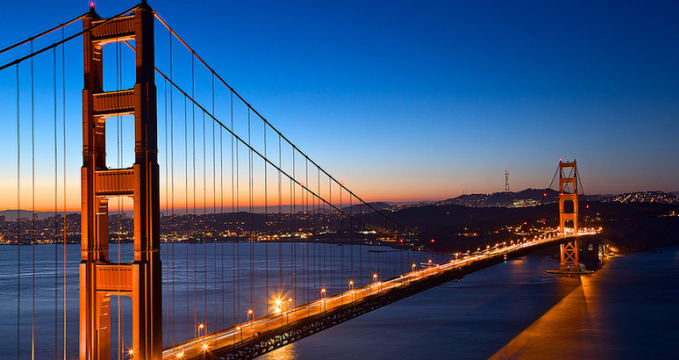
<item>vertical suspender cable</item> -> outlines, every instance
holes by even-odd
[[[193,276],[194,282],[193,286],[194,312],[194,337],[196,337],[198,328],[197,309],[197,248],[195,234],[196,236],[195,225],[195,219],[197,214],[196,207],[196,181],[195,158],[196,147],[195,144],[195,103],[192,103],[192,157],[193,179],[192,183],[193,187],[193,212],[192,217],[194,220],[192,223],[192,232],[193,264]],[[192,98],[195,98],[195,84],[194,61],[194,57],[191,57],[191,64],[192,88]]]
[[[349,284],[346,281],[345,267],[344,250],[345,245],[344,223],[341,214],[338,213],[339,228],[338,234],[343,237],[339,240],[343,243],[339,250],[341,251],[340,258],[340,266],[341,278],[340,289]],[[342,188],[340,185],[339,190],[339,208],[342,209],[343,207],[342,192]],[[349,281],[353,281],[353,278],[350,278]]]
[[[173,90],[170,86],[170,141],[171,163],[170,161],[171,181],[171,223],[174,228],[175,225],[175,208],[174,185],[174,125]],[[175,315],[175,276],[174,272],[175,268],[175,252],[176,234],[173,230],[173,237],[171,245],[171,290],[172,306],[171,327],[171,342],[174,346],[176,342],[175,335],[176,322]],[[169,33],[169,56],[170,80],[173,81],[172,33]]]
[[[21,324],[21,209],[21,175],[21,151],[20,112],[20,80],[19,63],[16,66],[16,87],[17,91],[16,104],[17,113],[16,117],[17,123],[17,176],[17,234],[16,238],[17,256],[17,329],[16,339],[17,345],[17,359],[21,359],[20,342],[21,334],[20,330]]]
[[[202,123],[203,127],[202,131],[203,159],[203,216],[206,226],[208,222],[207,209],[207,190],[206,157],[206,139],[205,112],[202,112]],[[207,256],[207,240],[203,234],[201,242],[203,250],[203,278],[204,276],[203,291],[204,307],[203,311],[202,322],[204,326],[208,326],[207,319],[208,314],[207,311],[208,306],[207,279],[207,265],[208,261]]]
[[[318,230],[317,235],[317,241],[319,244],[319,250],[321,258],[319,271],[322,277],[321,285],[323,288],[327,288],[328,284],[327,280],[328,276],[327,272],[325,270],[326,267],[327,253],[328,252],[322,241],[321,235],[324,231],[325,225],[325,221],[324,214],[325,206],[319,198],[317,200],[317,226],[316,226]],[[320,171],[317,167],[317,173],[318,191],[319,197],[321,193],[321,186]]]
[[[224,298],[225,290],[224,265],[224,241],[225,240],[221,239],[220,247],[221,249],[221,324],[220,328],[222,329],[226,327],[225,318],[225,296]],[[224,130],[220,128],[219,132],[220,152],[220,198],[221,196],[220,205],[220,219],[225,219],[224,214],[224,200],[223,159],[223,134]],[[225,229],[225,233],[228,234],[228,230]],[[223,221],[219,221],[221,222],[223,227]]]
[[[63,169],[63,215],[64,219],[63,228],[63,321],[63,360],[67,360],[67,328],[66,321],[67,317],[66,294],[67,289],[66,288],[66,257],[67,226],[66,199],[66,111],[65,88],[65,44],[62,44],[62,59],[61,63],[62,67],[62,113],[63,143],[63,159],[62,163]],[[65,33],[63,27],[62,30],[62,42],[66,34]]]
[[[165,157],[165,164],[164,168],[165,178],[165,212],[163,217],[165,218],[165,240],[166,246],[170,235],[169,227],[171,226],[171,222],[167,220],[168,218],[167,213],[169,206],[169,177],[168,154],[168,137],[167,94],[167,79],[164,82],[164,123],[165,137],[164,139],[165,149],[164,153]],[[165,296],[166,305],[164,310],[166,315],[165,326],[170,327],[170,296]],[[166,288],[162,292],[167,293]],[[160,224],[164,224],[162,220]]]
[[[310,275],[311,275],[309,258],[310,258],[310,244],[308,238],[305,242],[306,254],[305,252],[306,276],[307,284],[306,288],[307,292],[307,299],[306,303],[309,303],[311,300],[311,295],[310,291],[311,286]],[[302,193],[304,201],[304,213],[306,218],[304,231],[307,232],[309,229],[309,196],[308,192],[302,189]],[[309,186],[308,167],[308,159],[305,158],[305,179],[304,186]],[[308,311],[310,309],[307,307]]]
[[[268,266],[268,259],[269,261],[268,252],[268,244],[270,239],[268,231],[268,191],[267,164],[264,160],[264,220],[265,238],[264,236],[265,244],[265,301],[269,302],[268,301],[269,297],[269,289]],[[266,129],[266,125],[263,126],[264,150],[264,157],[267,158],[267,148]]]
[[[32,326],[31,357],[35,360],[36,332],[35,301],[35,283],[36,271],[35,250],[36,226],[35,222],[36,218],[35,205],[35,123],[34,90],[34,57],[31,58],[30,66],[31,65],[30,81],[31,89],[31,195],[32,203],[31,210],[32,218],[31,222],[32,276],[32,283],[31,287],[32,291]],[[33,41],[31,41],[31,52],[33,52]]]
[[[215,126],[214,120],[212,123],[212,158],[213,180],[213,236],[214,250],[212,255],[214,268],[213,271],[214,276],[213,281],[214,285],[213,289],[214,301],[213,323],[212,327],[214,331],[218,330],[217,321],[218,312],[217,311],[217,235],[219,232],[217,228],[216,201],[216,159]],[[215,104],[214,81],[214,75],[212,75],[212,115],[215,116]]]
[[[239,167],[239,143],[235,141],[235,175],[236,183],[235,181],[236,204],[236,215],[239,216],[240,208],[240,191],[239,187],[240,183]],[[237,284],[236,288],[237,290],[236,294],[237,302],[237,319],[239,324],[240,322],[240,278],[240,242],[236,246],[236,254],[235,252],[236,260],[236,280]],[[233,114],[232,112],[231,127],[233,130]],[[237,224],[240,223],[240,219],[237,218]],[[240,226],[236,226],[237,232]],[[232,134],[232,141],[234,140]]]
[[[253,222],[253,160],[251,144],[251,116],[249,108],[248,110],[248,182],[248,197],[250,225],[249,248],[249,260],[250,274],[249,278],[250,282],[250,308],[253,312],[253,316],[252,320],[254,321],[254,238],[253,238],[255,230]]]
[[[353,227],[353,215],[354,211],[352,203],[353,195],[350,194],[349,198],[350,228],[350,240],[351,246],[350,244],[351,252],[351,266],[352,278],[354,275],[354,263],[353,254],[354,250]],[[359,265],[358,280],[360,285],[362,282],[363,273],[362,268],[362,248],[359,244],[358,249],[359,260],[358,258]]]
[[[57,62],[56,47],[52,50],[53,60],[53,113],[54,167],[54,232],[53,236],[54,254],[54,340],[54,356],[57,357],[58,351],[58,243],[57,239],[58,235],[58,225],[57,221],[58,209],[58,160],[57,137]]]
[[[238,313],[236,303],[237,305],[237,295],[238,289],[236,286],[237,283],[236,278],[236,272],[237,268],[236,263],[236,240],[238,239],[232,237],[232,287],[234,290],[232,291],[233,297],[232,305],[233,309],[233,317],[234,327],[237,323]],[[232,133],[231,135],[231,209],[231,224],[230,229],[234,234],[237,229],[236,223],[235,200],[235,193],[234,188],[235,184],[234,177],[235,179],[234,164],[234,138]],[[231,91],[230,96],[230,126],[233,131],[233,94]]]
[[[336,233],[334,217],[332,215],[332,208],[328,206],[328,235],[331,231]],[[330,246],[331,272],[331,287],[335,287],[335,272],[333,268],[335,264],[335,258],[333,255],[333,246]],[[330,178],[328,177],[329,201],[332,205],[332,184]],[[329,247],[329,242],[328,245]]]
[[[293,290],[293,307],[297,299],[296,276],[296,252],[297,248],[294,237],[297,229],[296,230],[295,212],[296,208],[295,203],[296,200],[295,195],[295,188],[294,183],[291,178],[290,185],[291,215],[291,239],[290,243],[291,251],[291,282]],[[296,179],[295,171],[295,150],[296,149],[292,148],[292,167],[293,179]]]
[[[281,174],[278,170],[278,232],[279,236],[278,241],[278,256],[279,274],[278,278],[279,282],[278,290],[278,294],[281,295],[283,290],[283,277],[282,258],[283,244],[281,236],[283,232],[282,225],[282,195],[281,178]],[[282,169],[282,158],[281,139],[278,135],[279,164],[279,168]]]
[[[225,259],[224,254],[225,250],[224,239],[221,239],[220,247],[221,249],[221,319],[220,328],[222,329],[226,327],[225,316],[225,276],[224,278]],[[220,152],[220,198],[221,196],[220,205],[220,219],[224,219],[225,219],[224,212],[224,197],[223,154],[223,129],[220,128],[219,132]],[[228,230],[224,229],[225,234],[228,234]],[[223,220],[219,222],[223,225]]]
[[[184,155],[185,163],[185,208],[185,247],[186,261],[185,265],[186,297],[186,323],[188,327],[187,331],[190,335],[191,330],[190,321],[190,275],[189,266],[190,262],[189,257],[189,248],[190,250],[189,241],[189,207],[188,174],[188,127],[187,104],[186,97],[184,97],[184,144],[185,151]]]

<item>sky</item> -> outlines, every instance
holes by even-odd
[[[150,5],[253,106],[317,162],[367,201],[407,201],[438,200],[471,193],[504,191],[504,170],[509,167],[511,190],[547,187],[560,158],[578,161],[585,193],[615,193],[648,190],[679,191],[679,161],[676,156],[679,128],[679,5],[673,2],[577,2],[349,1],[150,1]],[[1,46],[14,42],[87,11],[87,1],[35,1],[6,3],[0,19]],[[16,93],[14,69],[0,71],[0,106],[8,120],[7,130],[0,134],[0,152],[15,152]],[[76,55],[68,63],[68,121],[80,125],[79,108],[82,62]],[[77,140],[81,133],[77,126],[68,127],[67,163],[75,174],[69,192],[78,193],[80,153]],[[38,87],[38,123],[51,124],[52,75],[46,76]],[[102,16],[113,15],[134,5],[132,1],[98,0],[95,7]],[[22,118],[29,118],[27,84],[28,67],[22,67]],[[46,54],[44,59],[37,59],[36,72],[49,72],[53,60]],[[16,187],[16,173],[0,181],[0,190]],[[157,63],[167,69],[163,54],[168,50],[157,40]],[[5,156],[8,168],[16,169],[16,154]],[[177,66],[177,76],[187,78],[189,69]],[[45,153],[49,153],[49,141],[37,145]],[[77,52],[80,41],[66,47]],[[21,173],[30,174],[25,161]],[[23,126],[24,137],[31,130]]]

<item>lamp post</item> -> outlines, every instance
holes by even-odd
[[[326,309],[326,305],[325,300],[326,290],[327,289],[323,288],[320,290],[321,296],[321,302],[324,312]]]
[[[356,299],[356,294],[354,290],[354,282],[355,281],[351,280],[349,282],[350,291],[352,292],[354,302]]]
[[[286,313],[286,322],[289,322],[289,313],[290,311],[293,307],[293,299],[291,296],[288,300],[288,311]]]
[[[251,308],[247,310],[247,314],[246,321],[249,320],[250,322],[250,326],[249,324],[250,330],[250,332],[252,332],[252,328],[254,321],[254,309]]]

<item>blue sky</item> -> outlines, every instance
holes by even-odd
[[[510,168],[512,189],[547,186],[559,158],[578,160],[586,193],[606,193],[645,190],[679,191],[679,161],[676,156],[679,127],[679,5],[671,2],[511,2],[334,2],[153,1],[149,2],[234,88],[314,159],[368,200],[436,200],[465,193],[503,191],[505,168]],[[1,44],[11,43],[87,10],[87,1],[36,1],[7,3],[0,19]],[[134,5],[131,1],[98,1],[96,10],[105,17]],[[14,96],[10,85],[2,84],[3,96]],[[71,163],[79,163],[77,149]]]

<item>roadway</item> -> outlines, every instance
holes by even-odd
[[[524,242],[509,242],[499,243],[474,253],[458,254],[449,262],[441,264],[432,264],[418,269],[413,263],[413,270],[390,280],[381,281],[375,277],[374,282],[360,288],[350,289],[342,293],[332,296],[322,297],[310,303],[294,307],[290,299],[278,299],[272,306],[274,312],[263,317],[244,322],[234,327],[196,338],[163,351],[163,359],[187,359],[203,357],[213,349],[219,349],[252,339],[261,333],[283,327],[333,310],[348,304],[358,302],[370,296],[384,294],[396,288],[407,286],[452,271],[457,271],[464,267],[494,258],[508,256],[512,253],[549,243],[558,242],[575,235],[559,235],[551,232]],[[579,231],[578,236],[592,235],[597,234],[598,230]]]

